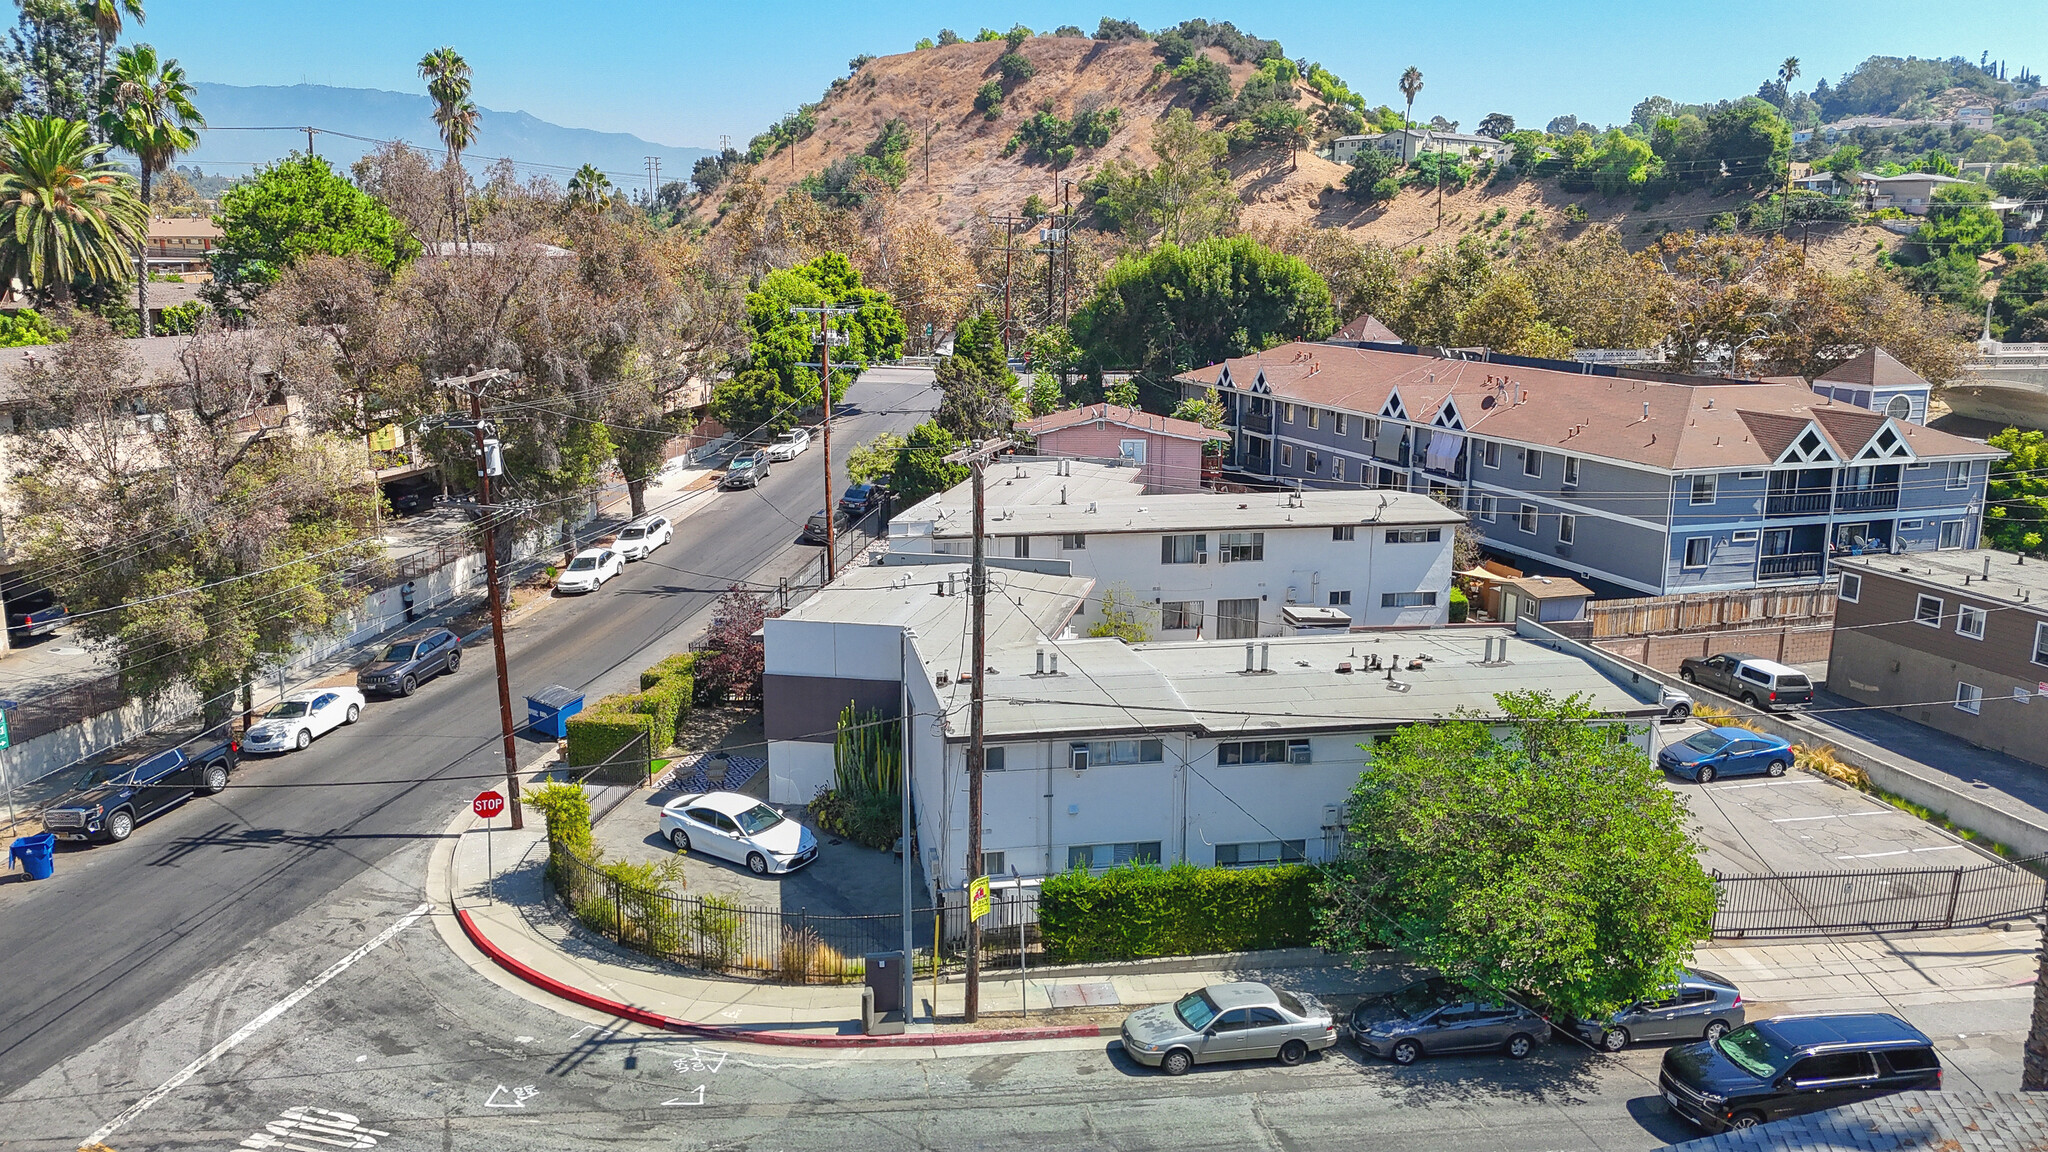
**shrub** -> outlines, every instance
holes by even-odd
[[[1013,86],[1031,78],[1035,73],[1035,67],[1029,59],[1020,53],[1012,51],[1004,54],[998,59],[998,65],[1004,84]]]
[[[1841,760],[1832,745],[1824,745],[1818,748],[1800,745],[1793,748],[1795,761],[1800,767],[1848,784],[1861,790],[1869,790],[1872,786],[1868,776],[1861,768]]]
[[[811,803],[811,815],[819,829],[845,838],[870,849],[879,851],[893,848],[901,829],[901,794],[821,788]]]
[[[973,107],[976,111],[983,112],[990,121],[996,119],[1001,115],[1003,96],[1003,90],[1000,81],[992,79],[983,84],[976,94]]]
[[[632,696],[609,696],[600,700],[596,706],[569,718],[566,725],[567,737],[566,767],[585,768],[600,764],[640,736],[648,737],[650,754],[653,749],[655,716],[633,710],[626,702],[637,698]]]
[[[552,783],[527,790],[523,796],[523,803],[543,813],[550,842],[583,859],[589,859],[595,856],[591,836],[592,817],[587,793],[579,783]]]
[[[1355,200],[1377,202],[1392,198],[1391,193],[1384,196],[1379,194],[1381,185],[1386,184],[1398,189],[1392,180],[1399,167],[1399,161],[1393,157],[1370,149],[1360,151],[1355,157],[1343,180],[1346,191]]]
[[[1460,623],[1465,622],[1469,614],[1469,600],[1463,589],[1454,586],[1450,589],[1449,598],[1448,619],[1450,623]]]
[[[1173,69],[1173,76],[1182,82],[1194,103],[1200,108],[1230,99],[1232,92],[1229,68],[1200,52],[1195,52]]]
[[[635,863],[623,860],[604,862],[598,869],[616,885],[618,915],[624,919],[614,924],[615,938],[663,956],[675,956],[679,951],[684,918],[668,889],[680,886],[684,880],[680,859],[672,858],[659,863]]]
[[[1181,862],[1169,868],[1142,866],[1119,868],[1097,875],[1078,870],[1046,879],[1040,894],[1039,922],[1048,957],[1055,962],[1086,962],[1204,954],[1307,945],[1314,937],[1313,867],[1297,865],[1247,869],[1204,868]]]
[[[715,896],[701,898],[683,919],[698,947],[697,959],[703,967],[713,970],[724,970],[740,957],[744,934],[743,921],[740,906],[731,900]]]

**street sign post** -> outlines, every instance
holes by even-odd
[[[494,790],[486,790],[475,797],[472,803],[473,812],[484,820],[486,825],[487,891],[490,902],[495,904],[495,873],[492,846],[492,818],[503,812],[506,806],[505,796]]]

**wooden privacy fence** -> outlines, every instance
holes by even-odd
[[[1626,638],[1672,633],[1737,629],[1747,627],[1817,625],[1830,627],[1836,610],[1836,590],[1831,586],[1775,590],[1742,590],[1591,602],[1586,609],[1593,639]]]

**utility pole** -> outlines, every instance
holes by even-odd
[[[431,426],[472,431],[474,438],[479,503],[483,511],[482,518],[489,606],[501,718],[502,741],[511,825],[516,830],[524,827],[504,631],[503,604],[496,543],[498,524],[494,515],[490,477],[502,474],[502,456],[498,441],[485,435],[489,427],[483,418],[481,399],[483,386],[508,379],[511,373],[503,369],[487,369],[461,377],[444,379],[439,382],[468,395],[470,411],[466,423],[457,417],[444,416],[421,422],[423,431]]]
[[[802,365],[819,368],[823,407],[822,444],[826,523],[825,554],[825,583],[836,578],[836,514],[831,467],[830,433],[832,418],[830,390],[829,348],[832,342],[830,317],[854,314],[859,308],[827,305],[822,307],[791,306],[792,314],[818,314],[820,323],[819,338],[820,362]],[[841,343],[847,338],[841,333]]]
[[[967,875],[970,881],[982,876],[983,778],[985,759],[985,709],[987,572],[984,527],[984,471],[989,460],[1012,446],[1008,439],[983,441],[972,447],[944,457],[946,463],[967,463],[971,468],[975,526],[970,577],[972,622],[972,675],[970,681],[970,737],[967,761],[969,792]],[[964,1019],[971,1024],[978,1018],[980,962],[980,926],[971,913],[971,902],[967,928],[967,966]]]
[[[1062,254],[1060,322],[1063,326],[1072,314],[1073,271],[1071,247],[1071,224],[1072,218],[1071,193],[1077,182],[1062,177],[1062,240],[1061,244]]]
[[[651,207],[655,203],[659,185],[660,157],[650,155],[643,158],[648,174],[648,202]]]
[[[1009,360],[1009,348],[1012,312],[1011,305],[1011,283],[1013,272],[1015,228],[1027,222],[1023,216],[990,216],[991,223],[1003,225],[1005,232],[1005,272],[1003,286],[1002,342],[1005,361]]]
[[[309,158],[315,155],[314,137],[316,129],[312,126],[308,126],[303,129],[307,135],[308,143],[308,154]]]

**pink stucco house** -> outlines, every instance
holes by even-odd
[[[1131,458],[1142,466],[1147,492],[1188,492],[1201,490],[1202,447],[1205,441],[1221,438],[1219,433],[1196,423],[1103,403],[1052,413],[1016,425],[1034,438],[1039,453],[1049,456],[1102,459]]]

